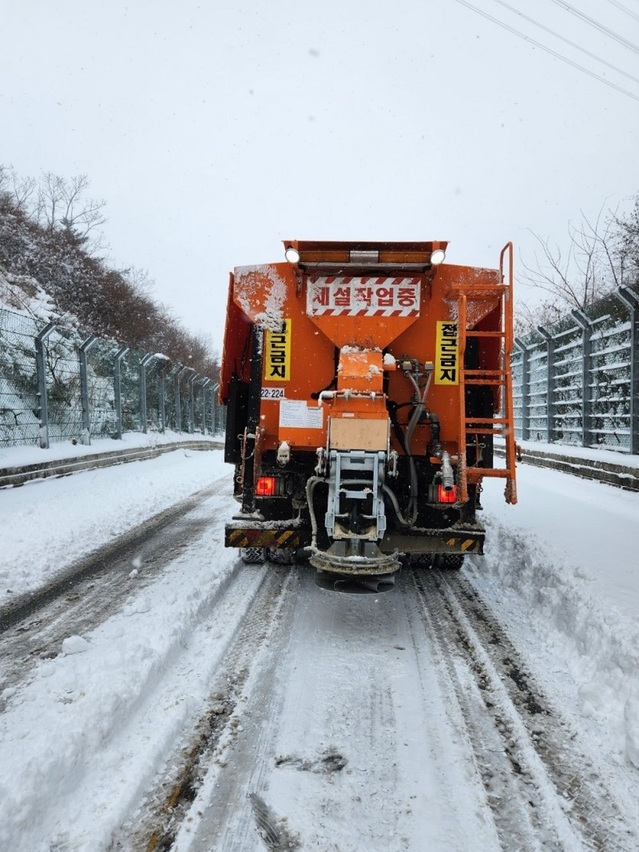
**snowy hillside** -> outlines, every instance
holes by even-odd
[[[55,319],[60,319],[60,315],[55,311],[55,307],[51,298],[34,278],[9,272],[0,265],[0,310],[8,310],[46,323]],[[71,317],[65,317],[65,321],[69,323]]]

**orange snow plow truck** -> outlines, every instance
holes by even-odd
[[[235,466],[235,496],[242,507],[225,528],[225,546],[240,548],[245,562],[290,561],[304,548],[313,566],[337,579],[362,577],[392,584],[393,576],[404,560],[460,568],[465,554],[482,554],[485,532],[477,516],[484,477],[504,478],[506,502],[516,503],[514,431],[510,363],[513,334],[513,251],[510,243],[502,250],[498,270],[445,264],[446,242],[398,242],[286,241],[284,262],[236,268],[231,274],[219,395],[227,410],[225,460]],[[496,438],[504,452],[493,453]]]

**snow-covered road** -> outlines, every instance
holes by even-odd
[[[224,520],[234,511],[229,473],[218,452],[178,451],[156,459],[0,491],[4,546],[0,558],[0,591],[4,612],[33,598],[36,608],[13,623],[3,620],[0,696],[0,848],[18,852],[124,850],[357,850],[638,849],[639,821],[634,808],[639,789],[639,583],[631,570],[639,541],[639,495],[548,471],[519,466],[520,505],[504,506],[496,482],[484,491],[488,554],[469,560],[460,574],[402,571],[394,591],[379,595],[347,595],[319,590],[310,567],[244,566],[222,545]],[[66,570],[69,587],[45,600],[38,591]]]

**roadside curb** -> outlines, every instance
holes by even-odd
[[[522,445],[522,454],[520,462],[537,466],[544,467],[609,484],[628,490],[639,491],[639,469],[621,464],[600,460],[575,457],[564,453],[533,449]],[[496,454],[503,455],[503,450],[495,448]]]
[[[59,477],[97,468],[154,458],[162,454],[180,449],[203,451],[223,448],[223,442],[212,440],[188,440],[151,446],[120,449],[77,457],[70,459],[60,459],[19,466],[0,468],[0,488],[20,486],[29,481],[53,477]]]

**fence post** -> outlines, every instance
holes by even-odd
[[[165,434],[165,420],[166,416],[165,405],[165,364],[163,364],[160,369],[158,374],[159,378],[159,430],[161,434]]]
[[[91,445],[91,440],[90,403],[89,398],[87,361],[87,354],[89,350],[97,341],[97,336],[90,335],[79,347],[79,356],[82,410],[82,428],[81,443],[84,445]]]
[[[182,432],[181,400],[180,395],[180,379],[184,372],[190,368],[181,365],[175,376],[174,382],[175,400],[176,423],[175,425],[178,432]]]
[[[189,415],[188,430],[189,434],[193,434],[195,429],[194,385],[194,383],[198,376],[196,372],[191,368],[187,368],[193,371],[187,380],[187,385],[189,392]]]
[[[513,342],[521,353],[522,376],[521,383],[521,406],[522,440],[530,440],[529,396],[529,357],[528,348],[524,342],[519,338],[515,337]]]
[[[214,436],[218,433],[219,407],[218,399],[219,383],[215,383],[212,387],[212,430]]]
[[[627,287],[621,287],[614,295],[626,306],[630,314],[631,330],[630,376],[630,453],[639,455],[639,294]]]
[[[38,387],[38,391],[39,403],[38,407],[39,415],[39,436],[40,448],[49,449],[48,399],[47,395],[45,353],[45,349],[46,341],[55,328],[55,323],[49,323],[35,336],[36,367]]]
[[[140,361],[139,375],[140,377],[140,412],[141,430],[145,435],[147,432],[147,394],[146,371],[147,366],[156,356],[153,354],[145,354]]]
[[[207,435],[206,426],[206,388],[210,383],[212,379],[205,377],[202,383],[202,431],[203,435]]]
[[[546,436],[548,443],[553,443],[555,436],[555,407],[554,366],[554,357],[555,341],[551,333],[541,326],[538,326],[538,330],[546,342],[547,364],[547,394],[546,411],[547,415]]]
[[[116,419],[116,439],[122,439],[123,430],[122,421],[121,379],[121,362],[124,357],[129,351],[129,347],[122,347],[115,353],[113,370],[114,376],[114,403]]]
[[[590,377],[592,362],[592,327],[589,318],[580,309],[575,309],[570,312],[582,329],[582,390],[581,394],[582,400],[582,447],[588,447],[592,446],[592,396],[590,390]]]

